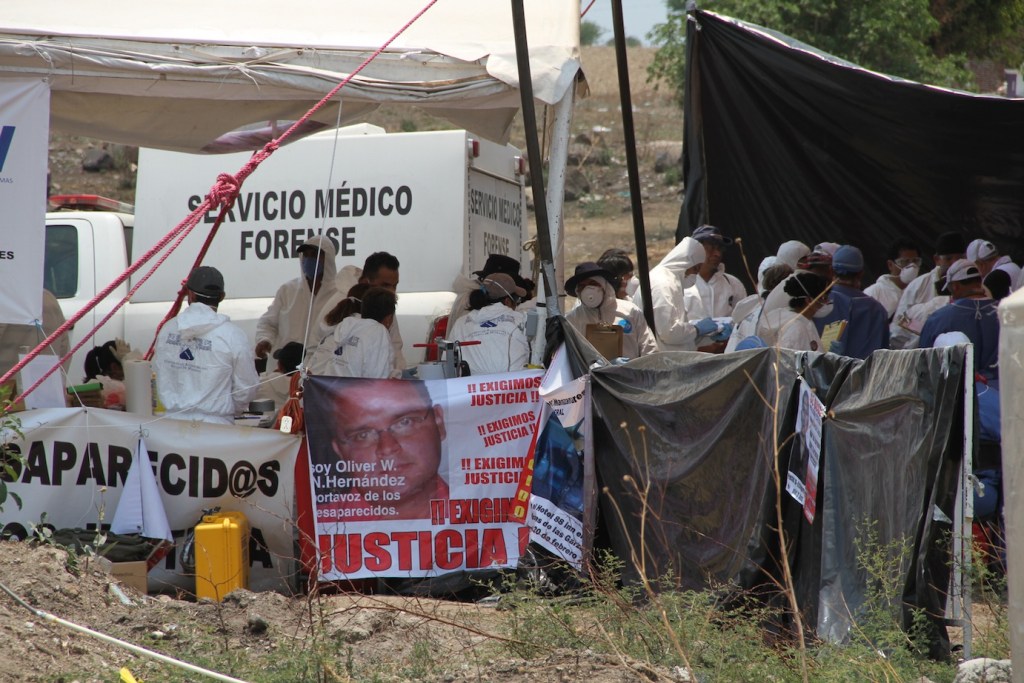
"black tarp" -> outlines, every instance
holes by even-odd
[[[803,467],[792,435],[795,427],[798,376],[808,383],[829,410],[824,428],[815,523],[807,523],[798,504],[783,492],[781,510],[800,607],[806,625],[840,641],[864,601],[867,578],[858,561],[857,545],[872,535],[881,547],[898,540],[910,543],[910,557],[901,568],[904,605],[925,608],[933,615],[935,652],[949,647],[940,624],[950,556],[948,547],[939,542],[950,528],[933,520],[952,516],[962,437],[964,347],[876,352],[866,362],[828,354],[765,349],[722,355],[676,352],[649,355],[624,365],[592,369],[594,452],[599,478],[601,524],[614,552],[626,562],[626,581],[671,579],[682,588],[708,588],[730,583],[749,590],[773,586],[780,576],[773,470],[777,434],[782,472]]]
[[[685,197],[677,231],[677,241],[703,223],[713,223],[730,235],[741,236],[752,269],[784,240],[798,239],[810,245],[823,241],[853,244],[863,249],[869,274],[877,276],[884,263],[886,247],[899,235],[914,240],[927,255],[939,233],[959,230],[969,239],[985,237],[1020,262],[1024,247],[1024,100],[969,94],[919,84],[875,73],[828,55],[781,34],[706,11],[694,11],[688,23],[683,162]],[[733,274],[743,273],[736,248],[726,258]]]

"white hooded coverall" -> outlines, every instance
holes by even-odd
[[[526,314],[509,308],[499,301],[477,310],[471,310],[457,320],[448,338],[462,342],[481,341],[479,345],[464,346],[461,350],[462,357],[469,365],[471,374],[475,376],[523,370],[529,361],[530,348],[525,330]]]
[[[330,332],[330,328],[324,325],[323,318],[344,295],[339,293],[336,288],[335,248],[331,240],[323,235],[307,239],[303,246],[319,244],[323,252],[323,277],[319,291],[313,296],[309,285],[302,275],[281,285],[268,309],[259,319],[256,329],[256,345],[265,340],[272,342],[272,350],[276,350],[293,341],[308,346]],[[311,298],[314,303],[310,309]]]
[[[656,342],[648,327],[641,310],[630,301],[615,298],[615,292],[610,283],[599,276],[593,279],[600,281],[605,297],[598,308],[589,308],[581,302],[566,314],[565,318],[576,330],[585,335],[587,324],[616,324],[623,328],[623,356],[632,359],[657,351]]]
[[[387,327],[377,321],[363,318],[356,313],[343,319],[334,329],[333,334],[327,337],[317,349],[310,362],[310,370],[313,374],[342,377],[353,377],[387,379],[393,376],[393,352]]]
[[[655,335],[659,350],[666,351],[696,351],[697,331],[692,322],[687,320],[684,302],[684,287],[683,279],[687,270],[704,262],[705,250],[702,244],[690,237],[684,237],[682,241],[674,247],[650,273],[652,303],[655,325]],[[642,305],[639,290],[634,297],[634,302],[638,307]]]
[[[156,372],[158,392],[169,417],[232,425],[234,416],[244,411],[257,390],[258,376],[255,369],[252,347],[246,333],[225,315],[202,303],[194,302],[165,325],[155,349],[154,368]]]

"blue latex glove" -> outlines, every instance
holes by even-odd
[[[712,336],[712,340],[720,342],[721,341],[728,341],[732,333],[734,327],[733,323],[725,322],[727,323],[723,323],[723,330],[719,333]]]
[[[845,356],[845,344],[843,340],[834,340],[829,347],[828,351],[834,354]]]
[[[695,329],[696,327],[698,337],[711,335],[717,331],[718,327],[717,323],[712,318],[705,318],[694,323]]]

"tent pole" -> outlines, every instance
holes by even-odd
[[[639,175],[626,48],[624,25],[621,0],[611,0],[616,59],[625,148],[637,260],[636,274],[639,279],[644,315],[652,334],[656,334],[649,274],[650,268],[648,260]]]
[[[543,161],[539,146],[526,32],[526,24],[523,0],[512,0],[511,4],[522,108],[536,219],[541,262],[541,272],[548,315],[561,314],[554,265],[552,243],[547,211],[546,196],[543,179]]]

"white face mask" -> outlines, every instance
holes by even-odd
[[[683,288],[689,288],[694,286],[696,283],[697,274],[689,274],[684,276],[682,280],[682,284]]]
[[[919,276],[919,265],[912,264],[902,268],[899,275],[899,279],[905,284],[909,284]]]
[[[602,287],[592,285],[588,285],[578,292],[579,298],[582,304],[586,307],[594,309],[600,306],[604,299],[605,293]]]
[[[824,318],[830,315],[833,311],[834,307],[832,303],[827,303],[820,307],[814,314],[813,318]]]

